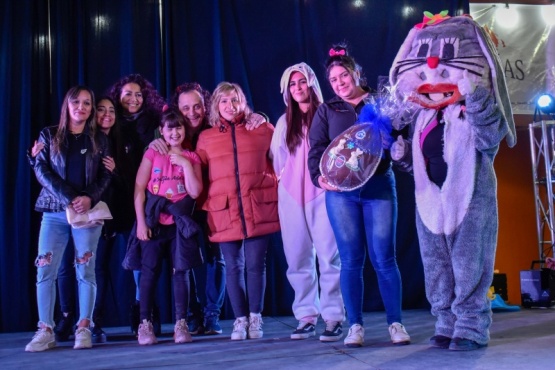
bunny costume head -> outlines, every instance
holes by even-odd
[[[444,12],[432,17],[429,12],[423,21],[411,30],[401,47],[390,71],[390,81],[398,94],[425,108],[439,110],[464,99],[456,84],[466,75],[477,86],[481,86],[492,92],[496,102],[509,127],[507,138],[508,146],[513,146],[516,141],[515,128],[504,75],[497,51],[490,38],[476,22],[467,16],[450,17]]]

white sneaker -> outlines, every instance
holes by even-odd
[[[39,328],[35,334],[32,339],[26,346],[24,351],[31,352],[39,352],[47,350],[55,347],[56,345],[55,337],[54,333],[50,330],[50,331],[45,328]]]
[[[233,330],[231,334],[231,340],[243,340],[247,339],[247,327],[249,326],[249,322],[247,318],[248,317],[241,317],[236,319],[233,325]]]
[[[256,339],[261,338],[263,337],[263,333],[262,326],[263,322],[262,317],[260,313],[251,313],[249,322],[250,321],[248,329],[248,338],[251,339]]]
[[[154,333],[154,331],[153,326],[151,322],[145,319],[143,319],[142,323],[139,325],[138,330],[138,341],[139,345],[150,345],[155,344],[157,343],[157,339]]]
[[[365,331],[363,327],[359,324],[355,324],[350,327],[350,328],[346,338],[345,338],[344,342],[345,346],[353,348],[361,347],[364,343],[364,339]]]
[[[178,344],[183,343],[188,343],[192,342],[192,337],[190,333],[189,332],[187,323],[185,319],[181,319],[176,322],[176,323],[174,327],[174,342]]]
[[[392,343],[394,344],[401,345],[405,345],[410,344],[411,339],[404,326],[397,322],[393,322],[389,327],[389,331]]]
[[[76,330],[75,335],[75,343],[73,348],[76,349],[87,349],[92,348],[92,335],[91,331],[87,328],[83,327],[81,327]]]

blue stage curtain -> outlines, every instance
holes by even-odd
[[[210,91],[222,80],[237,82],[243,87],[252,107],[267,114],[274,123],[284,109],[279,83],[282,72],[289,65],[303,61],[311,65],[319,78],[327,99],[333,95],[326,81],[323,64],[332,43],[347,41],[370,86],[376,87],[379,76],[386,76],[398,49],[411,27],[422,20],[423,11],[437,12],[446,9],[452,14],[468,13],[468,0],[400,0],[392,1],[348,0],[288,1],[233,0],[183,1],[179,0],[44,0],[3,0],[0,4],[0,177],[0,328],[2,332],[33,330],[37,321],[34,260],[36,255],[40,215],[32,209],[40,189],[28,164],[25,153],[43,127],[56,124],[64,94],[73,84],[89,85],[99,96],[121,76],[139,72],[154,84],[162,95],[169,99],[175,87],[186,81],[197,81]],[[425,307],[423,276],[414,224],[414,201],[412,180],[407,174],[397,174],[399,199],[397,254],[403,280],[404,308]],[[286,265],[279,235],[275,235],[268,259],[268,285],[264,315],[289,315],[293,294],[285,276]],[[124,246],[122,240],[116,246],[113,268],[114,295],[108,307],[114,312],[107,324],[124,326],[127,322],[127,309],[133,294],[132,278],[119,268]],[[366,286],[364,310],[383,309],[373,269],[369,265],[365,272]],[[160,281],[158,298],[164,321],[172,322],[169,278]],[[223,318],[233,317],[230,308],[225,304]]]

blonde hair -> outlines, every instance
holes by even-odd
[[[209,118],[209,122],[210,126],[214,127],[218,126],[220,121],[219,104],[222,96],[231,94],[232,92],[236,92],[239,100],[239,113],[243,112],[247,118],[252,112],[252,109],[248,106],[244,92],[238,84],[224,81],[218,84],[212,95],[210,105]]]

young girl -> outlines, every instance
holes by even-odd
[[[209,237],[210,241],[219,244],[225,259],[227,292],[236,318],[231,336],[232,340],[263,338],[261,313],[263,308],[266,273],[265,258],[270,242],[270,234],[279,230],[279,223],[277,211],[277,181],[270,161],[268,157],[273,129],[272,124],[264,123],[255,130],[247,131],[246,120],[251,111],[247,104],[243,91],[237,84],[222,82],[216,88],[212,96],[209,119],[212,128],[203,131],[199,137],[196,150],[208,172],[208,185],[207,198],[202,208],[208,212],[207,220],[210,231]]]
[[[176,227],[176,222],[192,222],[188,216],[192,214],[194,203],[193,199],[199,195],[202,189],[200,161],[195,153],[182,149],[182,144],[185,138],[185,119],[178,110],[170,109],[163,113],[159,129],[162,136],[169,146],[169,154],[161,154],[150,148],[145,152],[136,177],[134,201],[137,220],[136,227],[136,236],[140,241],[141,264],[140,297],[140,323],[138,331],[138,342],[142,345],[153,344],[157,342],[150,319],[155,285],[160,273],[163,251],[169,248],[173,270],[173,284],[176,320],[174,331],[174,338],[176,343],[192,342],[192,339],[187,327],[186,318],[189,295],[189,269],[202,261],[194,238],[190,234],[184,235],[182,227]]]

